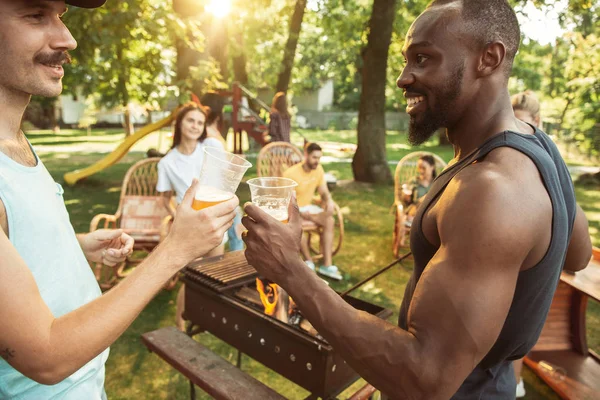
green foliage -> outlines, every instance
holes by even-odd
[[[105,6],[93,11],[75,8],[65,15],[65,22],[79,42],[78,48],[72,52],[74,60],[68,73],[65,78],[65,90],[74,94],[95,95],[99,104],[107,107],[124,106],[133,100],[152,108],[158,108],[168,99],[178,94],[175,80],[176,40],[183,40],[192,48],[202,49],[203,41],[197,25],[191,20],[183,21],[174,14],[169,3],[161,0],[141,0],[133,2],[108,1]]]
[[[183,19],[175,14],[169,1],[157,0],[141,0],[136,2],[108,2],[106,6],[95,11],[74,9],[67,14],[65,20],[79,42],[79,48],[73,52],[74,61],[65,78],[66,90],[77,95],[93,95],[100,106],[122,105],[133,100],[157,109],[175,96],[186,95],[192,86],[208,89],[223,88],[229,84],[221,74],[219,64],[207,56],[191,66],[188,80],[177,81],[177,50],[181,45],[202,52],[206,44],[201,29],[203,23],[206,31],[211,23],[224,24],[230,38],[225,41],[230,59],[245,54],[249,89],[274,88],[281,65],[281,60],[295,0],[249,0],[233,8],[231,15],[219,22],[211,21],[206,13]],[[592,154],[598,154],[598,140],[594,140],[593,129],[598,122],[599,106],[599,20],[600,6],[591,0],[572,0],[560,15],[560,23],[571,32],[552,44],[542,45],[525,37],[516,60],[510,86],[511,92],[531,89],[539,93],[543,101],[543,118],[550,126]],[[373,0],[315,0],[308,3],[297,50],[290,89],[293,94],[318,89],[327,79],[334,79],[334,109],[357,110],[360,99],[362,56],[366,43]],[[389,51],[386,92],[386,110],[400,110],[405,104],[401,91],[395,87],[395,81],[402,69],[403,59],[401,52],[405,35],[410,25],[425,8],[429,0],[407,0],[399,2]],[[558,4],[558,0],[534,0],[533,5],[550,9]],[[511,0],[518,13],[524,13],[525,0]],[[198,0],[200,11],[207,0]]]
[[[568,143],[573,143],[590,156],[600,156],[600,141],[598,132],[600,121],[600,4],[586,0],[576,0],[568,2],[568,7],[560,13],[560,23],[568,31],[561,37],[557,38],[555,43],[543,46],[524,37],[520,50],[515,61],[510,87],[512,93],[531,88],[540,95],[542,102],[542,116],[546,130]],[[536,6],[555,6],[555,0],[537,1]],[[521,0],[513,3],[525,4]]]

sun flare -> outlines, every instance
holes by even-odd
[[[218,18],[223,18],[227,16],[231,11],[231,0],[210,0],[209,4],[207,5],[206,10]]]

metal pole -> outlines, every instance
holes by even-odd
[[[378,271],[377,272],[361,281],[339,295],[342,297],[344,297],[369,281],[373,279],[402,261],[413,254],[409,252]]]
[[[239,349],[238,351],[237,358],[237,362],[236,366],[240,369],[241,369],[242,361],[242,353]]]

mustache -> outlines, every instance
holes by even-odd
[[[53,65],[70,64],[72,59],[67,51],[56,51],[58,52],[44,53],[40,53],[34,57],[34,61],[38,63],[45,64]]]

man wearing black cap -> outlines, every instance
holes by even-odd
[[[76,48],[76,42],[61,20],[66,8],[65,0],[0,0],[0,322],[0,399],[106,399],[104,388],[104,365],[108,355],[108,348],[127,328],[149,301],[182,266],[219,245],[225,232],[231,226],[238,198],[198,212],[191,208],[196,185],[192,185],[179,208],[170,234],[152,254],[122,282],[102,296],[88,262],[102,262],[111,267],[124,260],[133,248],[133,239],[120,230],[101,230],[85,235],[75,235],[62,196],[62,187],[54,181],[19,128],[31,95],[58,96],[62,90],[63,65],[71,60],[67,52]],[[89,8],[101,7],[106,0],[68,0],[66,4]],[[198,237],[204,238],[201,243],[190,240]]]

